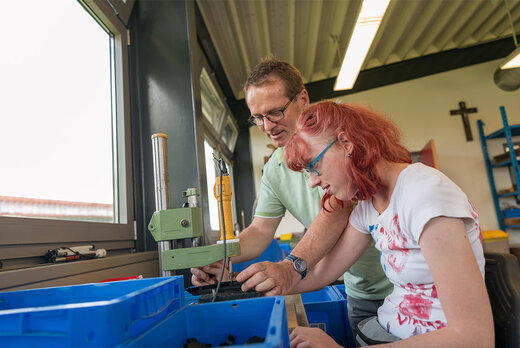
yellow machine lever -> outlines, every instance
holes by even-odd
[[[215,198],[217,199],[219,209],[219,213],[221,230],[221,236],[220,240],[224,240],[224,232],[227,240],[235,239],[233,221],[232,216],[231,201],[232,193],[230,179],[229,174],[222,175],[222,192],[220,189],[220,179],[221,178],[217,177],[216,182],[213,189]],[[223,213],[220,203],[220,191],[222,193]],[[225,228],[225,233],[222,227],[222,219],[224,216]]]

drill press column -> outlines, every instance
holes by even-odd
[[[154,174],[155,211],[159,211],[168,209],[169,202],[168,189],[167,139],[167,134],[157,133],[152,135],[153,168]],[[172,272],[169,270],[164,270],[161,256],[163,251],[172,249],[171,241],[167,240],[158,242],[159,256],[159,272],[161,277],[171,276]]]

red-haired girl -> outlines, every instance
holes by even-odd
[[[409,152],[400,144],[400,131],[390,120],[360,105],[340,104],[327,101],[312,106],[300,116],[297,127],[298,131],[285,147],[285,158],[290,169],[297,171],[308,170],[311,186],[321,186],[327,193],[323,200],[331,199],[331,194],[344,201],[355,200],[358,204],[350,216],[347,228],[338,242],[291,292],[305,292],[319,289],[337,279],[364,252],[373,237],[381,255],[381,263],[387,276],[394,285],[394,289],[379,309],[376,323],[387,332],[403,340],[391,344],[396,345],[409,345],[414,347],[441,346],[494,346],[494,334],[492,314],[484,281],[484,261],[478,215],[464,192],[440,171],[419,163],[411,164]],[[334,341],[321,330],[298,327],[291,335],[291,347],[304,346],[334,346]]]

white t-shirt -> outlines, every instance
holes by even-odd
[[[380,216],[369,200],[359,202],[350,217],[350,224],[357,230],[366,234],[370,233],[375,241],[376,247],[381,253],[381,263],[386,275],[394,285],[394,291],[386,298],[384,303],[378,310],[378,322],[390,333],[402,339],[445,327],[447,322],[439,300],[433,279],[418,242],[426,223],[433,218],[440,216],[463,218],[470,242],[483,277],[485,263],[482,246],[482,237],[478,215],[464,192],[446,176],[436,169],[417,163],[408,166],[400,173],[387,208]]]

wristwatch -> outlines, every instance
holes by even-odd
[[[292,262],[294,268],[297,272],[301,274],[301,280],[302,278],[303,280],[306,275],[307,271],[307,267],[306,262],[302,259],[290,254],[284,258]]]

